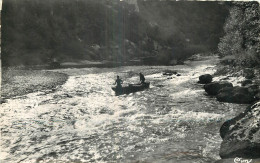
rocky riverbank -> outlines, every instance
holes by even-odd
[[[259,70],[255,69],[249,69],[249,68],[238,71],[229,67],[221,66],[218,70],[214,75],[206,74],[199,77],[199,83],[203,83],[205,91],[211,96],[215,96],[218,101],[223,102],[249,104],[248,108],[241,109],[241,113],[237,116],[227,121],[221,126],[220,130],[220,134],[223,140],[221,144],[219,155],[223,159],[216,162],[218,163],[237,162],[260,162],[260,97]]]
[[[2,99],[6,99],[11,98],[17,96],[25,95],[26,94],[43,90],[47,90],[54,91],[56,87],[65,83],[67,79],[68,78],[66,74],[54,72],[39,70],[21,70],[11,69],[7,69],[2,71],[2,82],[1,95]]]

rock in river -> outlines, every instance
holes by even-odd
[[[217,96],[217,100],[221,102],[237,103],[242,104],[249,104],[255,101],[254,94],[250,92],[249,92],[248,88],[242,87],[227,87],[220,89]]]
[[[212,76],[210,74],[207,74],[199,76],[199,82],[197,83],[203,84],[207,84],[212,82]]]
[[[220,134],[223,140],[222,145],[221,143],[220,154],[221,158],[231,158],[238,157],[254,159],[255,158],[260,158],[260,101],[245,109],[247,110],[236,117],[230,120],[225,122],[222,126],[220,130]]]
[[[210,95],[217,95],[220,89],[227,87],[233,87],[232,83],[226,82],[214,82],[204,85],[204,88],[206,92]]]

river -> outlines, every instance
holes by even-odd
[[[197,84],[199,75],[207,73],[214,73],[218,57],[211,56],[192,61],[186,61],[184,65],[172,66],[133,66],[114,68],[89,68],[52,70],[65,73],[69,75],[68,81],[54,92],[50,90],[32,93],[11,99],[1,106],[0,112],[1,136],[1,162],[97,162],[167,162],[196,163],[213,162],[220,159],[218,153],[221,141],[219,130],[222,123],[238,114],[244,106],[242,105],[217,102],[214,97],[207,96],[203,89],[203,85]],[[116,96],[111,88],[115,81],[117,74],[123,79],[125,84],[138,82],[138,72],[145,74],[146,80],[151,82],[150,89],[126,95]],[[176,70],[182,76],[163,76],[162,72],[166,70]]]

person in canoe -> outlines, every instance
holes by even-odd
[[[141,84],[144,84],[145,83],[145,79],[144,75],[140,72],[139,74],[140,76],[140,80]]]
[[[117,74],[117,80],[116,78],[115,84],[117,84],[116,87],[118,88],[122,88],[122,85],[121,85],[123,82],[119,77]]]

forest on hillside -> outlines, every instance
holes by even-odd
[[[222,37],[218,46],[219,55],[231,61],[227,63],[233,66],[242,68],[249,67],[254,68],[260,65],[260,6],[258,2],[233,2],[230,8],[228,16],[224,25],[224,31],[225,33],[223,37]]]
[[[162,64],[167,65],[173,63],[177,60],[182,60],[195,53],[213,51],[217,50],[219,39],[224,34],[223,25],[228,14],[229,3],[211,2],[187,2],[159,1],[137,1],[138,11],[135,5],[119,0],[114,1],[104,0],[79,0],[75,1],[67,0],[8,0],[3,1],[2,14],[2,60],[3,66],[32,65],[47,64],[54,58],[60,62],[80,60],[126,62],[135,59],[154,57],[147,64]]]

